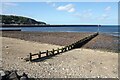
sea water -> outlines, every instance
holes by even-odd
[[[24,31],[34,31],[47,32],[98,32],[107,34],[115,36],[118,36],[119,31],[118,30],[118,26],[106,26],[94,27],[96,26],[93,27],[89,26],[91,27],[87,26],[82,26],[78,27],[80,26],[75,27],[77,26],[74,26],[70,27],[25,27],[21,28],[23,32]]]
[[[45,32],[98,32],[107,34],[115,36],[120,36],[118,35],[119,33],[119,29],[118,28],[120,27],[116,26],[110,26],[112,25],[108,26],[109,25],[105,26],[98,26],[100,27],[96,26],[97,27],[93,26],[94,27],[90,26],[79,26],[75,27],[77,26],[74,26],[70,27],[72,26],[68,27],[70,26],[64,27],[65,26],[60,27],[56,26],[57,27],[28,27],[14,28],[10,27],[12,28],[0,28],[1,29],[21,29],[21,31],[30,31]]]

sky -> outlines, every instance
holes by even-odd
[[[83,25],[92,24],[111,25],[109,24],[115,25],[113,24],[117,25],[118,23],[118,2],[54,2],[48,1],[46,2],[2,2],[2,10],[1,14],[12,15],[23,16],[32,18],[38,21],[42,21],[47,23],[48,24],[76,24],[78,25],[85,24]]]

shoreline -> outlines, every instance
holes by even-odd
[[[56,45],[65,46],[70,44],[83,38],[86,36],[90,35],[91,34],[93,33],[77,32],[37,32],[21,31],[3,31],[2,34],[3,37],[7,37],[19,39],[27,41],[31,41],[36,42],[44,43]],[[105,34],[99,34],[99,35],[90,41],[81,48],[94,49],[102,50],[106,51],[119,52],[118,49],[118,37]]]

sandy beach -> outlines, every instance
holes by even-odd
[[[2,43],[2,58],[3,62],[2,63],[3,69],[8,70],[18,70],[18,73],[21,74],[23,72],[27,73],[29,77],[36,78],[117,78],[118,76],[118,54],[114,52],[114,50],[111,46],[111,48],[113,52],[109,52],[100,50],[100,47],[97,51],[97,49],[93,49],[89,45],[93,45],[92,47],[94,48],[94,44],[97,44],[96,40],[102,36],[102,37],[104,36],[100,35],[85,45],[84,47],[76,49],[66,52],[62,54],[56,55],[56,56],[49,59],[47,59],[41,62],[25,62],[24,59],[27,55],[29,52],[35,53],[41,50],[49,50],[55,48],[61,47],[71,43],[72,42],[85,36],[90,35],[87,33],[83,34],[77,33],[67,35],[67,36],[62,34],[67,34],[69,33],[63,33],[59,34],[57,33],[53,35],[53,33],[46,33],[41,34],[37,33],[33,34],[29,32],[30,33],[24,32],[3,32]],[[104,39],[104,41],[107,41],[108,37],[110,42],[111,41],[115,42],[113,38],[110,38],[108,35],[107,39]],[[30,35],[34,35],[32,36],[26,36],[23,34]],[[45,38],[49,36],[49,38],[47,39]],[[111,44],[109,42],[105,44]],[[91,49],[84,49],[86,48],[91,48]],[[51,41],[51,37],[52,39],[54,41]],[[115,46],[116,45],[112,44],[111,45]],[[57,41],[60,39],[61,41]],[[61,39],[62,36],[62,40]]]

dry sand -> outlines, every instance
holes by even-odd
[[[56,55],[56,56],[41,62],[32,62],[34,63],[29,62],[25,62],[23,59],[29,52],[33,52],[35,53],[39,51],[40,50],[45,50],[54,48],[61,47],[61,46],[46,44],[34,42],[26,41],[18,39],[2,37],[2,51],[3,69],[8,70],[18,70],[19,74],[23,73],[21,72],[25,72],[27,73],[29,77],[38,78],[89,78],[98,78],[96,77],[105,78],[114,78],[118,77],[118,54],[113,52],[106,52],[95,50],[87,49],[79,48],[81,49],[76,49],[66,52],[62,54]]]

